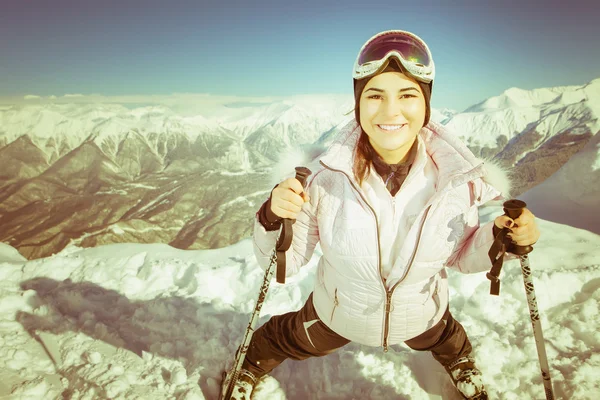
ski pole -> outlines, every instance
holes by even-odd
[[[530,315],[542,376],[545,393],[547,400],[554,400],[554,396],[551,381],[549,364],[546,352],[543,334],[530,266],[528,254],[533,250],[533,246],[519,246],[512,243],[506,235],[511,231],[507,228],[503,228],[501,232],[497,235],[496,239],[489,253],[493,266],[487,277],[492,281],[491,290],[491,294],[498,295],[500,286],[499,276],[502,265],[503,256],[506,251],[519,256]],[[514,220],[518,218],[526,206],[525,202],[514,199],[505,202],[503,205],[505,214]]]
[[[540,364],[544,387],[547,400],[553,400],[554,396],[551,381],[550,370],[547,356],[545,346],[542,328],[534,287],[529,260],[528,254],[533,250],[532,246],[516,246],[515,244],[513,254],[519,255],[523,277],[533,331]],[[524,201],[516,200],[510,200],[504,203],[504,213],[514,220],[518,218],[526,206]]]
[[[276,247],[273,251],[271,256],[269,265],[265,272],[264,278],[262,283],[254,310],[252,314],[241,345],[236,354],[234,365],[234,369],[225,394],[222,400],[229,400],[232,394],[234,386],[240,374],[242,365],[244,361],[254,332],[259,319],[259,315],[263,305],[269,288],[270,282],[275,272],[275,265],[277,265],[278,275],[283,272],[283,276],[285,276],[285,251],[290,247],[292,236],[293,238],[291,227],[295,221],[290,219],[283,219],[283,228],[280,234]],[[308,168],[302,167],[296,167],[296,174],[295,178],[300,181],[303,187],[305,187],[306,181],[311,172]],[[278,261],[278,258],[284,259]]]

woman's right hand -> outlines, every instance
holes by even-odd
[[[296,219],[304,203],[310,201],[310,199],[299,180],[295,178],[288,178],[280,183],[271,193],[271,205],[270,203],[271,212],[281,218]]]

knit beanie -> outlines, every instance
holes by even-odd
[[[386,72],[400,72],[412,78],[412,76],[400,63],[399,61],[394,58],[389,58],[376,73],[368,77],[358,80],[354,79],[355,112],[356,121],[360,124],[360,108],[359,110],[360,97],[369,80],[374,76]],[[428,124],[430,117],[430,103],[432,83],[424,83],[418,80],[415,80],[422,90],[425,99],[426,111],[423,127]],[[389,61],[394,59],[394,63]]]

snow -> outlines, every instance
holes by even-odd
[[[184,251],[162,244],[116,244],[84,249],[72,245],[52,257],[27,261],[7,244],[0,244],[0,397],[8,396],[12,399],[216,399],[221,372],[231,360],[246,328],[263,276],[253,254],[250,237],[224,249]],[[600,310],[600,236],[587,231],[539,219],[542,236],[530,258],[556,398],[581,399],[600,399]],[[325,357],[283,363],[257,389],[255,399],[362,398],[458,399],[448,378],[429,353],[414,351],[405,346],[393,346],[389,352],[352,343]],[[465,275],[450,271],[451,312],[468,332],[491,399],[544,399],[536,350],[518,261],[509,261],[502,270],[501,296],[489,296],[489,283],[484,273]],[[261,317],[261,325],[272,315],[300,309],[313,287],[316,262],[321,254],[319,246],[309,264],[284,285],[272,283]],[[482,224],[501,212],[499,207],[482,209]]]
[[[135,210],[134,214],[131,215],[134,219],[136,215],[141,215],[148,210],[158,206],[169,202],[169,196],[178,190],[182,185],[178,185],[167,191],[164,191],[152,201],[151,201],[139,208]]]
[[[151,186],[146,184],[133,182],[132,183],[128,183],[129,186],[139,188],[143,188],[153,190],[158,189],[158,187],[156,186]],[[175,181],[174,183],[176,183]]]
[[[109,156],[113,156],[120,142],[130,135],[137,135],[137,140],[145,141],[160,160],[157,142],[173,135],[185,135],[191,143],[199,137],[208,136],[213,140],[220,138],[234,139],[240,146],[238,152],[231,148],[228,160],[243,167],[241,174],[250,169],[248,155],[242,145],[244,140],[256,134],[269,134],[281,139],[281,144],[290,147],[315,142],[324,131],[327,137],[353,115],[354,102],[351,96],[331,94],[268,98],[182,94],[173,96],[125,97],[84,96],[63,98],[60,102],[47,98],[32,98],[21,104],[6,108],[0,107],[0,124],[7,144],[26,134],[50,159],[56,156],[57,149],[73,149],[91,137]],[[496,149],[499,141],[505,142],[534,130],[541,135],[539,144],[566,131],[575,133],[582,131],[596,133],[600,128],[600,78],[583,85],[545,88],[530,90],[511,88],[460,113],[449,109],[432,110],[432,119],[443,123],[471,146]]]
[[[164,103],[126,108],[132,99],[117,105],[119,98],[81,96],[66,96],[70,102],[58,103],[41,98],[32,98],[26,103],[9,107],[0,107],[0,124],[3,128],[5,139],[9,143],[26,134],[42,149],[50,139],[66,141],[70,148],[76,147],[92,134],[98,144],[106,141],[118,143],[129,132],[138,132],[143,137],[148,133],[169,134],[185,134],[191,141],[204,134],[224,135],[229,134],[241,139],[270,124],[278,124],[282,129],[309,121],[323,131],[337,124],[344,114],[353,108],[348,96],[330,95],[296,96],[276,99],[224,98],[217,96],[191,96],[175,97],[163,96],[145,101]]]
[[[224,176],[238,176],[247,175],[254,172],[256,171],[249,170],[235,171],[231,171],[222,170],[218,171],[218,173]]]
[[[500,95],[491,97],[480,103],[469,108],[470,111],[482,111],[486,109],[507,108],[513,107],[522,108],[537,106],[562,100],[563,104],[570,104],[566,99],[572,98],[575,103],[586,97],[577,96],[575,93],[582,90],[587,85],[574,85],[572,86],[566,86],[525,90],[513,87],[506,90]],[[595,81],[591,81],[588,85],[592,84]]]
[[[508,107],[510,108],[484,109],[471,112],[467,110],[465,112],[453,115],[446,125],[449,130],[453,132],[457,132],[459,137],[466,139],[467,143],[482,147],[488,147],[493,148],[497,146],[497,137],[504,136],[509,140],[513,138],[517,134],[524,131],[533,121],[540,121],[543,117],[539,109],[531,107]]]
[[[250,206],[254,206],[255,202],[249,199],[259,196],[262,196],[261,201],[264,201],[263,198],[268,198],[270,194],[270,190],[268,191],[258,191],[245,196],[239,196],[227,202],[223,203],[220,207],[223,208],[230,207],[236,205],[241,202],[242,203],[246,203]]]
[[[575,133],[584,125],[592,134],[600,130],[600,123],[597,116],[600,111],[600,80],[596,79],[584,85],[546,88],[527,90],[512,88],[471,107],[461,113],[448,115],[444,123],[450,130],[458,133],[468,144],[483,147],[496,148],[498,137],[503,136],[509,141],[516,136],[529,132],[533,129],[543,136],[544,141],[555,135],[568,131]],[[435,112],[436,118],[440,118],[440,114]]]
[[[214,122],[208,120],[199,115],[189,118],[176,115],[169,108],[162,106],[137,107],[131,110],[122,105],[112,104],[58,104],[49,103],[19,106],[12,109],[0,109],[0,126],[4,127],[6,140],[10,142],[23,135],[28,135],[42,150],[51,138],[67,142],[70,148],[78,147],[92,133],[97,143],[109,141],[117,142],[130,132],[141,132],[142,137],[146,133],[152,132],[163,133],[181,133],[187,135],[192,140],[199,136],[208,132],[220,132],[221,128]]]

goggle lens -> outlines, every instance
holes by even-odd
[[[417,64],[421,64],[428,67],[430,63],[430,58],[426,49],[417,38],[401,33],[389,33],[377,37],[367,44],[361,53],[358,61],[360,65],[370,62],[381,60],[391,51],[398,51],[406,61]]]

